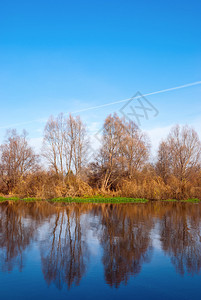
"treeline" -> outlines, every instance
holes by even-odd
[[[67,116],[61,114],[56,117],[50,117],[44,129],[43,145],[40,155],[36,154],[28,141],[27,133],[18,134],[16,130],[7,131],[5,141],[0,147],[0,193],[4,195],[14,194],[23,197],[34,197],[47,199],[57,197],[94,195],[98,194],[153,199],[174,199],[201,198],[201,143],[198,135],[194,129],[188,126],[174,126],[167,137],[159,145],[157,156],[151,162],[151,146],[148,136],[132,121],[127,121],[116,114],[108,116],[104,121],[102,133],[101,146],[92,156],[92,148],[86,126],[79,117]]]

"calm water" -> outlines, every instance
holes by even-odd
[[[0,208],[0,299],[97,299],[188,299],[201,299],[201,205],[180,203],[158,203],[119,205],[94,205],[90,204],[76,205],[63,205],[44,203],[1,203]]]

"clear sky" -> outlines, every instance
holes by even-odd
[[[67,113],[131,97],[139,91],[144,94],[201,80],[201,1],[197,0],[189,1],[167,1],[91,0],[73,1],[63,0],[25,0],[0,1],[0,97],[1,107],[0,130],[0,142],[4,137],[6,128],[16,127],[19,131],[26,128],[29,133],[32,144],[39,148],[45,122],[49,115],[55,115],[61,112]],[[183,89],[146,97],[159,112],[157,117],[150,117],[142,123],[141,127],[149,133],[155,148],[160,137],[166,136],[171,125],[176,123],[191,124],[199,131],[201,127],[201,84]],[[80,113],[81,116],[94,134],[100,128],[104,118],[110,113],[119,111],[124,104],[120,104]]]

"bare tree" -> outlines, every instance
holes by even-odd
[[[165,183],[167,183],[167,180],[170,175],[170,153],[169,148],[167,144],[167,142],[162,141],[159,146],[157,159],[156,168],[156,173],[162,178]]]
[[[59,114],[57,118],[54,118],[52,115],[48,120],[44,130],[43,150],[43,154],[49,163],[50,167],[57,173],[55,174],[63,174],[64,172],[64,166],[63,157],[65,145],[64,145],[66,130],[66,121],[64,118],[63,114]]]
[[[144,133],[140,131],[137,125],[132,121],[130,121],[127,125],[126,123],[126,128],[127,134],[124,146],[125,150],[124,153],[126,157],[127,165],[127,171],[130,178],[132,177],[135,171],[140,171],[147,161],[149,157],[150,151],[150,143],[148,137]]]
[[[120,137],[124,138],[124,130],[123,125],[119,117],[115,114],[114,116],[108,116],[105,120],[103,128],[102,146],[100,150],[99,157],[99,161],[104,171],[104,175],[102,183],[102,188],[104,189],[110,185],[117,179],[114,175],[118,166],[119,153],[120,143]]]
[[[140,131],[136,124],[131,121],[126,123],[125,119],[121,119],[116,113],[114,116],[108,116],[105,121],[103,128],[102,146],[98,155],[97,159],[97,163],[93,166],[93,170],[98,170],[99,167],[100,176],[102,179],[102,188],[104,189],[110,187],[122,177],[127,176],[131,177],[135,171],[140,170],[147,161],[149,156],[149,152],[150,148],[148,140],[145,134]]]
[[[72,158],[75,171],[76,175],[80,176],[82,169],[86,162],[86,158],[87,148],[89,142],[87,136],[86,128],[79,116],[73,119],[71,116],[71,124],[72,128],[70,132],[71,132],[71,147],[73,151],[72,152]]]
[[[85,161],[85,156],[87,149],[87,144],[88,142],[86,128],[85,126],[79,117],[74,118],[70,115],[66,119],[63,114],[59,114],[56,118],[52,117],[47,121],[44,132],[44,139],[43,154],[49,163],[50,167],[54,170],[56,174],[64,175],[69,173],[70,171],[74,171],[76,175],[80,174]]]
[[[189,181],[196,173],[200,169],[201,155],[201,143],[198,136],[197,132],[193,128],[186,126],[180,127],[179,125],[175,125],[171,130],[166,140],[160,144],[158,156],[158,160],[157,165],[159,171],[159,175],[163,178],[169,174],[173,175],[182,183]]]
[[[8,130],[6,139],[5,143],[0,146],[0,167],[1,177],[4,183],[6,184],[8,193],[12,191],[16,184],[18,180],[30,172],[34,171],[38,167],[37,162],[38,164],[38,157],[33,150],[28,144],[26,131],[23,131],[23,135],[19,135],[16,130]]]

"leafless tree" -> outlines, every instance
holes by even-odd
[[[5,143],[0,146],[0,172],[2,180],[6,184],[8,193],[12,191],[16,184],[18,180],[19,180],[24,176],[33,171],[37,169],[38,165],[38,157],[28,143],[26,130],[20,136],[16,130],[9,130],[6,135]]]
[[[168,148],[167,142],[162,141],[159,146],[157,160],[156,167],[156,171],[158,175],[162,178],[165,183],[167,183],[167,180],[170,175],[170,155],[169,146]]]
[[[74,118],[74,119],[70,116],[71,121],[70,123],[71,127],[70,136],[71,143],[70,144],[70,148],[72,148],[72,159],[76,175],[80,176],[83,166],[85,165],[86,161],[86,157],[88,142],[86,127],[85,126],[79,117]]]
[[[56,174],[64,175],[69,173],[70,171],[74,171],[76,175],[80,175],[83,166],[85,161],[85,156],[87,149],[87,144],[88,142],[86,128],[85,126],[79,117],[73,118],[70,114],[67,118],[62,114],[60,114],[55,118],[51,116],[46,125],[44,130],[43,153],[48,162],[50,167],[54,170]]]
[[[183,126],[175,125],[171,130],[166,140],[161,143],[159,149],[158,156],[158,160],[157,167],[158,165],[159,175],[162,177],[167,176],[169,173],[173,175],[182,183],[189,181],[196,173],[200,169],[201,155],[201,143],[198,136],[197,132],[192,128],[187,126]]]
[[[50,167],[57,173],[55,174],[63,174],[64,170],[64,164],[63,159],[64,149],[65,145],[64,145],[66,130],[66,121],[64,118],[63,114],[61,114],[56,118],[55,119],[52,115],[47,122],[44,132],[44,139],[43,154],[49,163]]]
[[[125,141],[124,148],[125,149],[124,154],[126,158],[127,164],[127,169],[129,177],[131,178],[135,171],[140,171],[147,161],[149,157],[150,151],[150,143],[148,137],[143,132],[139,130],[138,126],[132,121],[129,122],[129,123],[125,125],[127,133]]]
[[[140,131],[136,124],[131,121],[127,122],[116,114],[108,116],[105,121],[103,128],[102,146],[98,155],[97,159],[97,163],[93,165],[93,169],[97,171],[99,169],[100,176],[102,179],[102,188],[104,189],[110,187],[121,178],[124,176],[132,177],[133,173],[137,170],[140,170],[147,161],[149,154],[150,147],[149,142],[145,134]]]

